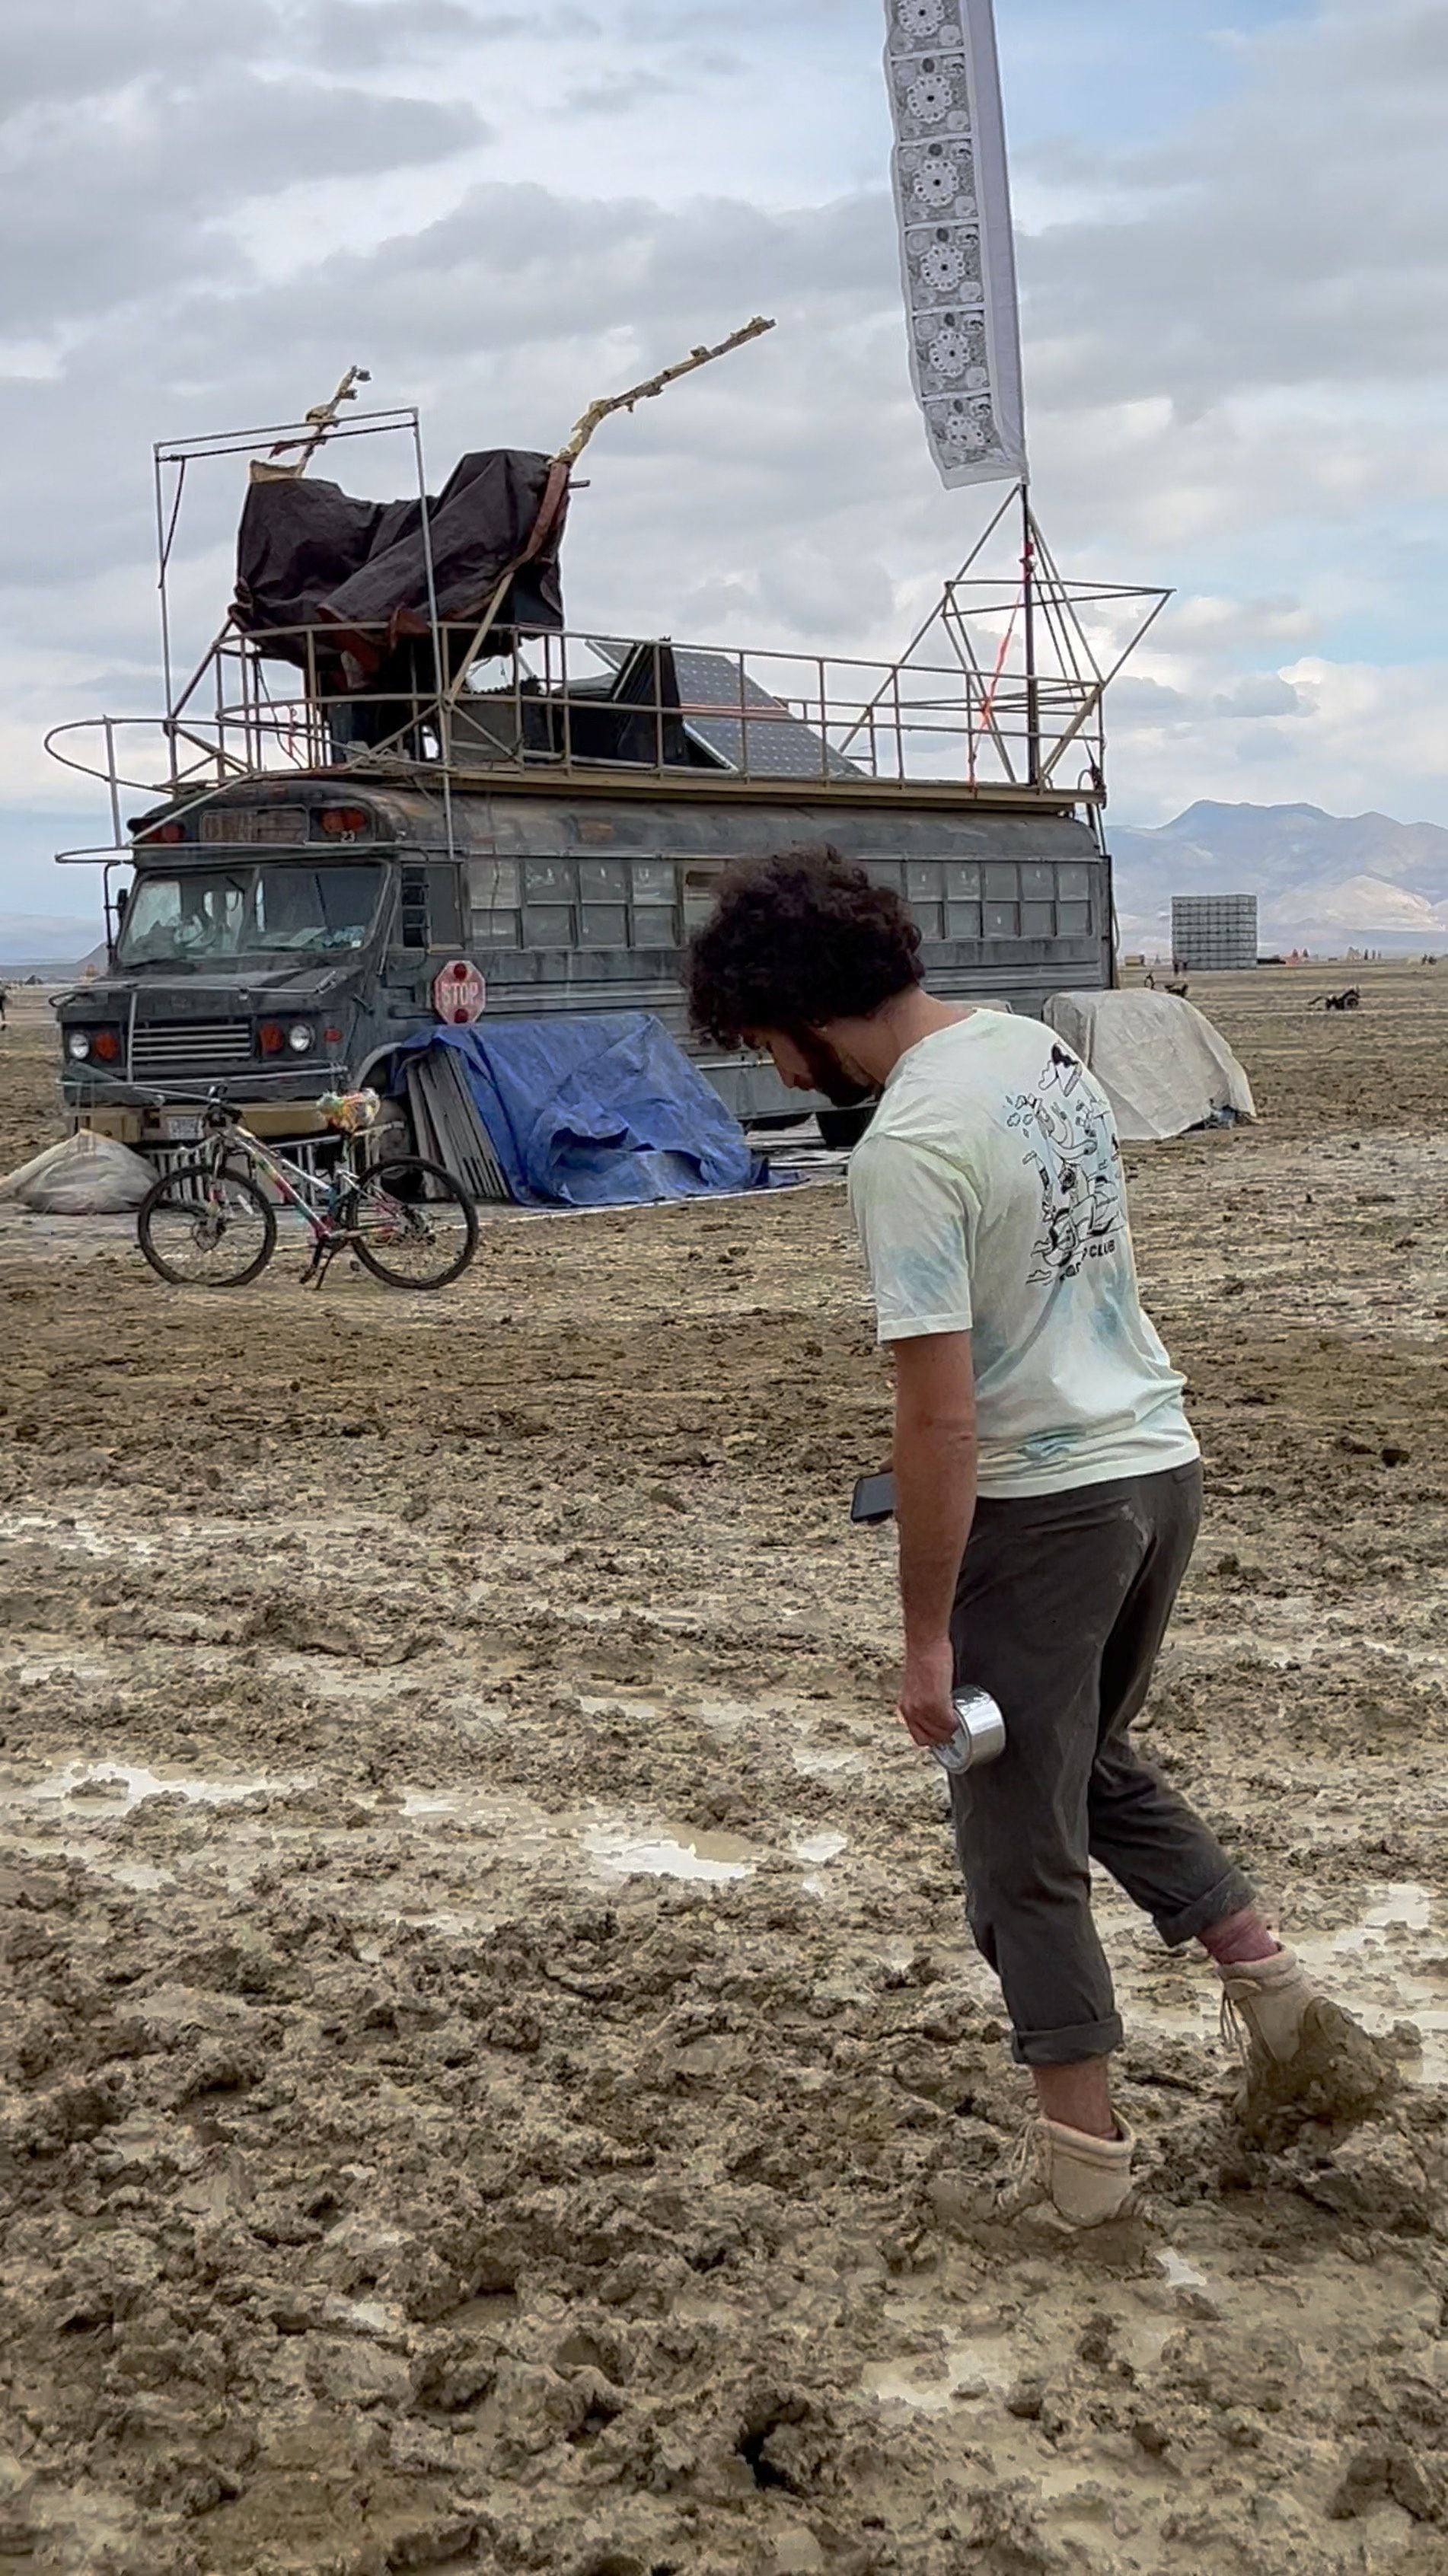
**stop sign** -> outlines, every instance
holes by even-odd
[[[486,1004],[486,983],[478,968],[468,960],[458,959],[448,963],[436,975],[432,989],[434,1009],[439,1019],[447,1025],[468,1025],[477,1021],[482,1014]]]

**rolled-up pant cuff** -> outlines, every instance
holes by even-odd
[[[1048,2067],[1072,2065],[1116,2052],[1122,2044],[1124,2034],[1121,2018],[1114,2013],[1107,2018],[1070,2029],[1042,2032],[1012,2032],[1012,2054],[1017,2065]]]
[[[1206,1929],[1255,1904],[1256,1890],[1244,1873],[1234,1868],[1210,1891],[1185,1910],[1172,1916],[1154,1915],[1157,1930],[1168,1947],[1179,1948],[1199,1937]]]

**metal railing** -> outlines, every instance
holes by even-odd
[[[955,581],[902,662],[562,634],[542,636],[478,665],[474,623],[443,623],[400,646],[388,629],[223,631],[164,717],[95,719],[56,727],[46,745],[62,764],[107,785],[116,848],[123,846],[121,795],[205,800],[247,781],[304,773],[354,779],[419,774],[457,784],[485,773],[546,773],[563,781],[605,770],[675,782],[805,784],[834,795],[862,782],[904,790],[924,781],[1098,800],[1104,793],[1104,700],[1121,606],[1160,594],[1059,588],[1060,651],[1027,664],[1017,598],[992,585]],[[1080,607],[1101,613],[1105,653],[1098,652]]]

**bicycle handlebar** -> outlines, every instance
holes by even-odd
[[[214,1085],[205,1095],[155,1091],[137,1084],[112,1080],[106,1086],[106,1101],[118,1098],[162,1110],[177,1107],[194,1107],[212,1113],[220,1124],[239,1123],[240,1114],[231,1103],[226,1085]]]

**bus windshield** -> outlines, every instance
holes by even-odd
[[[172,874],[146,869],[135,878],[117,945],[117,962],[126,967],[226,964],[284,953],[322,955],[357,949],[364,944],[377,910],[383,873],[377,865],[270,864]]]

